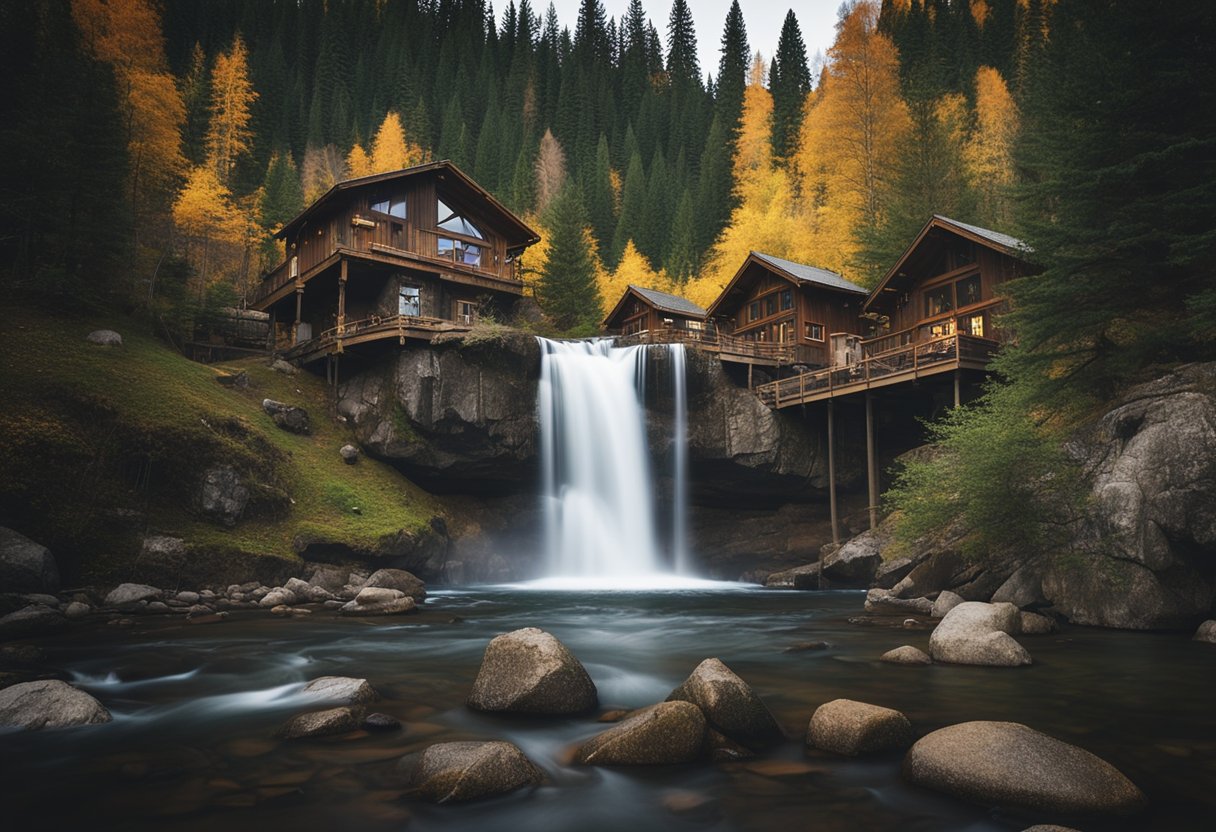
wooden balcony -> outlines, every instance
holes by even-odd
[[[665,344],[682,343],[718,356],[723,361],[770,366],[778,366],[799,363],[824,363],[808,353],[822,349],[791,344],[753,341],[720,333],[710,324],[703,330],[686,330],[673,327],[639,332],[617,337],[617,343],[622,346],[641,344]]]
[[[756,393],[764,403],[775,409],[842,396],[960,369],[984,369],[999,346],[999,342],[967,335],[950,335],[910,344],[867,356],[861,362],[845,367],[830,368],[806,373],[757,386]]]
[[[382,318],[378,316],[351,322],[325,330],[313,338],[290,347],[282,353],[285,358],[307,363],[330,354],[339,353],[350,347],[374,341],[396,339],[399,345],[405,345],[407,338],[429,342],[439,333],[468,331],[472,325],[433,318],[398,315]]]

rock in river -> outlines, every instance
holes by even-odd
[[[63,627],[66,623],[65,617],[60,611],[41,604],[31,604],[0,618],[0,639],[12,638],[49,632]]]
[[[683,701],[670,701],[657,704],[636,712],[611,728],[591,738],[577,751],[576,762],[588,765],[636,765],[685,763],[697,759],[701,753],[705,735],[706,721],[701,709],[691,703]]]
[[[364,616],[401,614],[416,611],[416,605],[414,599],[398,590],[375,587],[365,587],[359,591],[353,600],[341,606],[339,612],[344,615]]]
[[[104,607],[120,609],[132,607],[142,601],[158,600],[162,595],[161,590],[145,585],[124,582],[108,593],[104,601]]]
[[[517,746],[507,742],[455,742],[432,745],[419,754],[408,755],[401,759],[400,768],[407,773],[410,786],[422,797],[436,803],[460,802],[502,795],[540,782],[542,774],[523,754]]]
[[[935,661],[960,664],[998,666],[1017,666],[1031,664],[1031,656],[1010,634],[1020,631],[1020,611],[1010,603],[989,604],[981,602],[964,602],[950,610],[934,630],[930,638],[930,654]]]
[[[340,707],[319,711],[299,714],[291,718],[279,731],[279,736],[285,739],[293,739],[337,735],[355,730],[360,726],[361,710],[349,707]]]
[[[378,700],[378,694],[367,680],[349,677],[323,676],[309,682],[301,692],[302,696],[339,703],[357,704]]]
[[[931,657],[923,651],[910,645],[905,645],[886,652],[879,659],[884,662],[908,665],[928,665],[932,663]]]
[[[820,706],[814,713],[809,723],[806,740],[808,746],[848,756],[852,756],[907,748],[914,739],[912,727],[907,718],[899,711],[866,703],[845,699],[836,699]]]
[[[404,594],[411,597],[417,602],[422,602],[426,597],[425,583],[410,572],[404,570],[387,568],[377,570],[367,580],[365,586],[398,590]]]
[[[1057,740],[1018,723],[977,721],[950,726],[931,733],[919,740],[905,758],[902,775],[912,783],[986,805],[1033,810],[1071,816],[1127,815],[1143,809],[1147,803],[1141,791],[1113,766],[1087,751]]]
[[[467,704],[476,710],[542,714],[582,713],[594,708],[598,701],[597,689],[581,663],[557,638],[537,628],[525,628],[494,637],[488,644]]]
[[[1210,643],[1216,643],[1216,619],[1204,621],[1198,628],[1192,640]]]
[[[13,685],[0,691],[0,725],[19,727],[28,730],[34,730],[111,722],[112,717],[107,709],[92,696],[64,682],[57,680],[41,680]]]
[[[764,703],[746,683],[717,658],[710,658],[703,661],[684,682],[669,695],[668,701],[682,700],[697,705],[705,714],[710,725],[728,737],[750,748],[764,747],[782,741],[784,733]]]

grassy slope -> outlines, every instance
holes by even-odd
[[[0,338],[0,523],[9,522],[61,553],[75,552],[83,575],[97,572],[91,559],[119,562],[134,555],[139,533],[128,519],[149,531],[183,537],[193,547],[293,558],[292,540],[298,534],[370,549],[384,536],[422,529],[438,509],[437,502],[390,467],[364,457],[353,467],[342,462],[337,450],[354,436],[332,416],[325,382],[309,374],[282,375],[255,358],[211,367],[191,362],[140,330],[144,325],[113,315],[91,319],[61,317],[26,309],[8,310]],[[191,506],[202,471],[208,464],[232,464],[253,484],[254,497],[240,524],[227,530],[195,514]],[[260,407],[264,397],[307,407],[314,427],[311,436],[297,436],[279,429]],[[125,339],[122,348],[105,348],[85,343],[85,334],[96,328],[115,328]],[[217,383],[216,376],[241,370],[249,374],[249,389],[230,389]]]

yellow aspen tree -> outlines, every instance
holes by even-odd
[[[350,178],[356,178],[369,175],[378,172],[373,165],[372,158],[360,144],[356,143],[347,154],[346,161],[346,176]]]
[[[864,227],[880,223],[902,142],[906,141],[912,125],[909,113],[900,91],[898,53],[891,39],[877,30],[879,7],[875,0],[860,0],[841,21],[817,90],[810,95],[795,161],[806,206],[807,233],[818,239],[823,267],[842,269],[854,258],[858,249],[857,234]]]
[[[536,209],[538,213],[543,214],[566,180],[566,160],[565,153],[560,144],[548,128],[541,138],[535,166],[536,192]]]
[[[975,126],[963,149],[963,158],[968,179],[979,200],[979,219],[998,227],[1008,226],[1012,219],[1012,206],[1008,191],[1014,180],[1013,150],[1020,124],[1018,109],[1004,79],[995,68],[981,66],[976,75]]]
[[[384,118],[373,139],[370,157],[371,172],[378,173],[393,171],[419,164],[423,158],[422,148],[408,140],[400,115],[390,111]]]
[[[237,35],[228,51],[217,56],[212,70],[210,116],[206,140],[207,158],[220,182],[226,186],[237,158],[251,150],[252,132],[250,126],[253,105],[258,96],[254,90],[249,77],[247,51],[242,38]]]
[[[773,107],[772,95],[765,86],[766,65],[760,53],[756,51],[745,91],[739,133],[733,165],[735,181],[739,182],[753,172],[766,170],[772,166],[771,127]]]
[[[607,316],[620,300],[629,285],[668,292],[672,291],[671,282],[666,274],[661,270],[654,270],[648,261],[637,249],[632,240],[629,239],[616,269],[610,272],[601,269],[599,283],[603,315]]]
[[[190,259],[195,263],[203,287],[209,284],[216,245],[239,246],[245,243],[245,220],[232,202],[231,194],[219,179],[211,166],[203,165],[192,168],[172,207],[173,219],[179,231],[193,249],[189,251]]]

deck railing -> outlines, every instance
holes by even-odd
[[[997,342],[967,335],[951,335],[911,344],[868,357],[857,363],[844,367],[836,367],[805,373],[757,386],[755,391],[764,403],[774,408],[805,402],[810,397],[818,397],[824,393],[831,395],[837,390],[863,388],[873,382],[890,376],[907,373],[916,374],[921,370],[948,362],[968,361],[978,363],[986,363],[1000,346]]]
[[[702,330],[688,330],[675,327],[644,331],[616,337],[619,345],[685,343],[720,356],[731,356],[750,359],[769,360],[782,364],[791,364],[797,362],[799,346],[792,344],[754,341],[719,333],[710,323]]]
[[[403,344],[406,337],[419,332],[435,333],[469,329],[470,326],[436,318],[401,315],[378,316],[352,321],[326,329],[312,339],[298,343],[286,351],[290,356],[328,350],[343,340],[358,338],[360,340],[373,340],[378,337],[390,338],[398,337]]]

